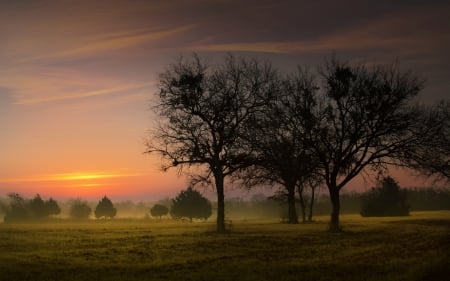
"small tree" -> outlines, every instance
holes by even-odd
[[[35,219],[41,219],[48,216],[46,207],[45,203],[38,193],[36,196],[28,202],[28,208],[30,212],[30,216]]]
[[[70,209],[70,217],[76,219],[88,219],[90,215],[92,210],[91,209],[88,205],[87,202],[84,202],[80,200],[75,200],[72,205]]]
[[[151,215],[154,217],[159,217],[160,220],[162,218],[160,217],[167,215],[169,213],[169,209],[164,205],[160,204],[155,204],[150,210]]]
[[[110,199],[105,196],[99,201],[95,209],[95,216],[97,219],[103,217],[106,219],[107,218],[114,218],[117,212],[116,208],[114,208],[113,204]]]
[[[171,212],[171,217],[178,219],[185,217],[191,221],[196,218],[205,220],[211,216],[212,212],[212,208],[211,204],[208,199],[201,195],[201,193],[195,190],[191,187],[189,187],[185,190],[181,191],[173,201]]]
[[[379,181],[378,186],[374,188],[363,196],[362,208],[361,209],[361,215],[365,217],[376,216],[405,216],[409,215],[409,207],[406,202],[406,190],[402,190],[394,179],[390,177],[385,177]]]
[[[53,215],[57,215],[60,214],[61,210],[57,202],[57,201],[52,198],[51,198],[45,202],[46,215],[49,216]]]
[[[29,211],[27,207],[27,203],[26,201],[20,194],[16,193],[10,193],[9,195],[8,193],[9,204],[9,208],[7,207],[5,211],[5,213],[4,222],[9,223],[7,222],[25,221],[29,219]]]

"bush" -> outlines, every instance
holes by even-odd
[[[401,189],[396,181],[390,177],[386,177],[379,181],[378,186],[374,188],[362,196],[361,215],[365,217],[376,216],[405,216],[409,215],[409,207],[406,201],[406,190]]]

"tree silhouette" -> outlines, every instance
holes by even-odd
[[[10,202],[9,206],[10,207],[5,210],[5,213],[4,222],[8,223],[11,222],[25,221],[29,219],[29,212],[26,200],[19,194],[17,193],[11,193],[7,195]]]
[[[155,204],[150,210],[151,215],[154,217],[159,217],[161,220],[161,217],[167,215],[169,213],[169,209],[164,205],[160,204]]]
[[[430,122],[421,127],[416,128],[419,134],[423,131],[427,132],[429,126],[437,127],[432,137],[425,138],[423,142],[412,149],[404,151],[403,160],[406,165],[427,177],[433,177],[438,181],[445,181],[450,184],[450,101],[442,101],[435,106],[428,110],[428,114],[431,115]]]
[[[363,195],[363,200],[361,210],[361,215],[365,217],[376,216],[405,216],[409,215],[409,207],[406,201],[406,190],[401,190],[397,182],[393,178],[389,177],[385,177],[379,181],[378,186],[374,188],[370,191]]]
[[[51,198],[45,202],[38,193],[34,198],[28,200],[24,198],[20,195],[16,193],[12,193],[8,195],[10,203],[9,206],[4,206],[5,210],[5,222],[15,222],[31,220],[41,220],[49,217],[50,215],[59,214],[60,212],[59,206],[55,200]]]
[[[306,71],[299,69],[295,76],[278,77],[277,87],[273,87],[272,95],[268,96],[264,110],[260,113],[249,118],[248,127],[245,131],[245,137],[248,142],[247,147],[251,147],[257,160],[252,167],[247,169],[240,176],[247,186],[264,183],[281,185],[285,188],[288,201],[288,223],[299,223],[295,205],[295,191],[298,186],[300,198],[300,204],[305,203],[302,197],[304,185],[308,182],[314,181],[317,162],[308,144],[302,141],[310,122],[311,117],[309,108],[313,106],[315,102],[314,95],[316,87],[312,76]],[[304,205],[302,209],[304,215]]]
[[[35,197],[28,202],[28,206],[29,212],[31,217],[35,219],[41,219],[48,216],[47,208],[46,207],[45,203],[42,199],[38,193]]]
[[[47,216],[56,215],[60,214],[61,210],[57,202],[52,198],[48,198],[50,199],[45,202],[45,207]]]
[[[345,185],[367,168],[378,170],[383,170],[390,164],[401,165],[405,152],[415,148],[428,139],[436,132],[436,124],[430,121],[421,107],[412,105],[413,100],[424,86],[422,80],[408,72],[404,73],[395,66],[354,66],[335,60],[330,61],[321,73],[321,91],[317,96],[317,105],[310,108],[314,123],[309,130],[309,136],[305,139],[311,146],[319,162],[320,170],[320,176],[324,181],[329,191],[332,207],[330,230],[339,232],[340,191]],[[422,129],[416,131],[417,126]]]
[[[92,210],[91,209],[87,203],[80,200],[74,200],[71,206],[70,211],[70,217],[76,219],[88,219],[90,215]]]
[[[106,219],[107,218],[114,218],[117,212],[116,208],[114,208],[113,204],[110,199],[105,196],[99,201],[99,202],[96,207],[94,212],[97,219],[103,217]]]
[[[155,109],[161,120],[152,137],[146,144],[146,153],[157,153],[165,159],[164,170],[174,167],[186,167],[197,166],[193,181],[213,182],[217,195],[218,208],[217,213],[217,231],[222,233],[225,229],[224,181],[226,177],[249,165],[248,157],[252,154],[242,144],[241,137],[244,124],[251,114],[260,110],[264,105],[262,96],[268,95],[273,87],[273,77],[275,73],[268,64],[262,64],[255,60],[238,60],[231,56],[227,57],[221,66],[208,68],[195,54],[191,61],[181,60],[176,64],[170,65],[168,70],[160,75],[159,82],[159,102]]]
[[[177,219],[185,217],[191,221],[196,218],[205,220],[212,215],[212,208],[210,203],[208,199],[203,196],[199,192],[195,190],[191,187],[188,187],[187,189],[180,192],[174,200],[173,198],[173,204],[170,212],[172,217]]]

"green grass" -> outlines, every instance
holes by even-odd
[[[315,223],[294,225],[282,224],[276,221],[233,221],[231,233],[216,235],[214,222],[198,223],[138,220],[96,221],[82,223],[70,222],[39,224],[0,224],[0,280],[219,280],[448,280],[450,273],[450,212],[419,212],[407,217],[385,218],[362,218],[357,215],[343,215],[341,219],[344,227],[344,232],[338,234],[326,232],[328,217],[317,217]]]

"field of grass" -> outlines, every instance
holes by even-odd
[[[231,232],[226,234],[214,233],[214,222],[199,223],[147,220],[128,220],[48,223],[42,224],[0,224],[0,280],[206,280],[450,280],[450,211],[413,213],[408,217],[384,218],[362,218],[358,215],[342,215],[344,232],[339,234],[326,232],[328,217],[317,217],[315,223],[294,225],[282,224],[276,221],[233,221]]]

